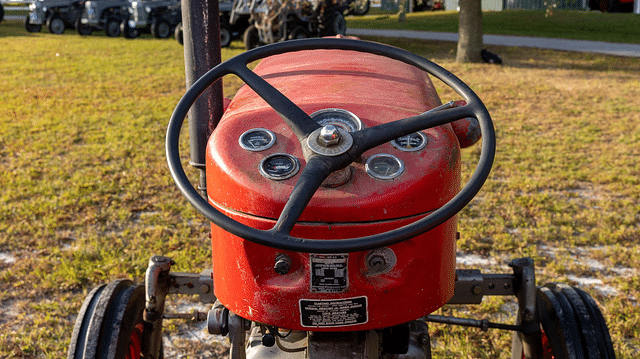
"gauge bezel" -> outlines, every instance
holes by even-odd
[[[244,149],[253,152],[258,152],[263,151],[270,148],[275,144],[276,140],[276,135],[271,131],[267,129],[263,128],[253,128],[246,131],[239,136],[238,141],[240,146]],[[256,132],[261,131],[265,133],[270,137],[270,141],[265,145],[257,148],[248,146],[243,143],[243,138],[247,135],[252,132]]]
[[[269,155],[262,159],[259,165],[259,171],[262,176],[268,179],[278,181],[285,180],[294,176],[297,174],[300,168],[300,164],[297,158],[289,154],[285,153],[275,153]],[[293,169],[288,173],[284,175],[280,176],[275,176],[270,174],[265,171],[263,167],[266,161],[273,158],[278,156],[283,156],[289,158],[293,163]]]
[[[347,110],[336,108],[326,108],[314,112],[309,116],[322,126],[324,126],[328,124],[332,124],[337,125],[334,123],[322,123],[314,118],[327,113],[336,113],[336,116],[344,115],[348,117],[350,121],[356,124],[355,129],[348,129],[347,132],[352,132],[361,130],[365,127],[363,123],[358,116],[351,112]],[[340,128],[344,129],[342,126],[338,125]]]
[[[384,153],[380,153],[369,157],[365,163],[365,169],[368,175],[373,178],[381,180],[392,180],[400,176],[405,170],[405,166],[402,160],[397,157],[393,155]],[[377,173],[372,169],[370,165],[372,161],[376,159],[382,157],[389,158],[395,161],[399,166],[398,170],[392,174],[388,175],[384,175]]]
[[[420,132],[415,132],[408,135],[407,136],[418,134],[422,139],[423,140],[421,145],[417,147],[413,148],[406,148],[397,143],[397,139],[390,141],[392,146],[397,149],[404,152],[415,152],[421,150],[426,147],[428,143],[428,139],[426,135],[424,133]],[[404,137],[406,136],[402,136],[400,137]]]

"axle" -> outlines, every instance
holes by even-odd
[[[145,320],[153,322],[162,318],[169,319],[181,318],[207,322],[209,334],[228,335],[231,343],[231,358],[260,357],[264,356],[294,358],[316,357],[353,358],[353,353],[358,352],[367,357],[378,357],[374,352],[398,355],[402,358],[430,358],[430,348],[427,322],[480,328],[485,331],[489,329],[512,330],[522,337],[524,351],[528,357],[537,358],[542,349],[538,346],[540,333],[535,304],[535,282],[533,261],[529,258],[516,259],[509,264],[513,269],[513,274],[484,274],[479,270],[457,270],[454,295],[448,304],[479,304],[485,296],[502,296],[509,295],[517,297],[519,308],[517,325],[494,323],[484,319],[460,318],[435,315],[428,315],[418,320],[393,327],[361,332],[319,332],[289,331],[246,320],[231,312],[216,300],[213,289],[212,270],[206,270],[199,274],[170,272],[170,267],[175,263],[168,257],[154,256],[150,261],[146,279],[146,301]],[[199,295],[200,302],[213,305],[208,314],[196,311],[189,313],[164,313],[164,301],[167,294],[180,294]]]

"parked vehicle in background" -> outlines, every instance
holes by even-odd
[[[152,33],[155,38],[169,38],[181,21],[181,5],[180,0],[141,0],[131,2],[130,13],[128,23],[124,24],[122,29],[124,33],[125,37],[135,37],[141,31]]]
[[[251,49],[264,44],[268,44],[293,39],[340,35],[344,35],[346,31],[346,22],[343,14],[349,10],[349,2],[338,0],[322,0],[318,1],[304,0],[263,0],[259,1],[239,0],[239,4],[250,4],[251,16],[251,25],[245,30],[244,37],[245,49]]]
[[[107,36],[112,37],[120,36],[121,32],[121,24],[129,18],[129,8],[131,4],[128,0],[91,0],[84,3],[84,10],[80,19],[77,24],[76,29],[80,35],[89,35],[94,31],[100,31],[104,30]]]
[[[37,0],[29,5],[29,12],[24,21],[25,31],[32,32],[39,32],[44,24],[50,32],[54,34],[62,34],[68,28],[72,28],[76,26],[81,16],[83,9],[83,1],[75,0]]]
[[[348,2],[348,8],[345,14],[346,15],[353,15],[360,16],[364,15],[368,13],[370,9],[370,0],[351,0],[349,1]]]
[[[243,36],[244,32],[250,25],[250,21],[251,13],[248,7],[246,9],[234,7],[239,1],[223,1],[219,3],[221,47],[228,47],[233,39],[240,38]],[[181,44],[183,44],[183,34],[182,25],[180,22],[175,29],[175,36],[177,41]]]

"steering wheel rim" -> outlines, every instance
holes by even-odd
[[[209,220],[226,231],[252,242],[283,250],[312,253],[344,253],[362,251],[391,245],[414,237],[438,226],[454,216],[472,200],[479,191],[489,175],[495,154],[495,134],[491,117],[479,97],[462,81],[442,67],[417,55],[401,49],[373,42],[340,38],[323,38],[286,41],[253,49],[223,62],[206,73],[189,88],[175,108],[168,125],[166,139],[166,154],[169,168],[176,185],[191,205]],[[439,79],[465,99],[466,105],[449,110],[427,113],[396,121],[390,124],[401,123],[405,134],[452,122],[459,118],[473,117],[478,120],[482,135],[481,153],[476,167],[471,177],[462,189],[444,205],[422,218],[408,225],[374,235],[336,240],[298,238],[289,234],[298,217],[282,229],[277,229],[280,218],[272,230],[260,230],[241,223],[220,212],[198,193],[186,175],[180,159],[179,144],[180,131],[189,110],[198,97],[211,85],[226,75],[235,74],[253,88],[252,82],[270,85],[247,67],[249,63],[270,56],[290,52],[319,49],[332,50],[348,50],[378,55],[400,61],[413,66]],[[275,88],[275,92],[266,94],[255,91],[279,113],[299,139],[305,137],[320,127],[313,121],[305,121],[308,115]],[[355,139],[362,141],[367,137],[361,131],[376,131],[370,128],[352,133]],[[369,141],[370,149],[388,141],[387,136],[380,136],[377,142]],[[308,199],[303,207],[293,210],[299,215],[315,192],[299,195]],[[388,132],[388,123],[372,127],[379,132]],[[363,151],[353,150],[343,155],[345,161]],[[306,178],[311,181],[317,190],[323,180]],[[291,124],[288,115],[298,119]],[[282,213],[288,212],[289,201]],[[320,157],[314,154],[311,159]],[[298,188],[299,181],[292,193]]]

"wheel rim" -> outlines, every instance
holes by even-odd
[[[552,351],[551,344],[544,330],[542,330],[541,333],[541,337],[543,354],[543,358],[546,359],[553,359],[555,358]],[[523,357],[524,359],[524,355],[523,353]]]
[[[142,338],[144,327],[143,323],[138,323],[134,328],[131,334],[129,341],[129,349],[127,355],[124,359],[140,359],[142,350]]]
[[[158,34],[160,38],[166,38],[169,36],[170,30],[169,25],[165,22],[161,22],[158,26]]]
[[[107,28],[108,36],[113,37],[117,37],[120,33],[120,26],[118,22],[114,21],[110,21],[107,25]]]
[[[231,40],[231,35],[229,30],[223,27],[221,27],[220,32],[220,38],[221,46],[224,47],[228,46],[230,44]]]
[[[56,34],[60,34],[64,32],[64,28],[65,28],[64,22],[60,19],[59,18],[55,18],[51,20],[50,29],[52,33]]]
[[[341,14],[337,14],[333,24],[334,26],[334,31],[336,35],[344,35],[346,32],[347,27],[346,25],[346,21],[343,15]]]

